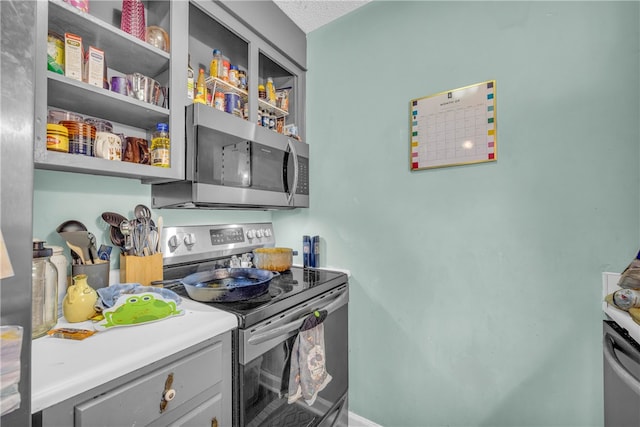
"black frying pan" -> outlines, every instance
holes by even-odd
[[[190,297],[196,301],[207,302],[229,302],[247,300],[260,296],[267,292],[269,287],[270,281],[278,274],[271,271],[253,268],[227,268],[225,269],[217,269],[199,272],[190,275],[180,280]]]

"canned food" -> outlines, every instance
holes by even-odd
[[[224,111],[228,113],[234,114],[237,110],[241,112],[240,96],[238,94],[231,92],[227,92],[224,94],[225,100],[225,104]]]
[[[61,125],[55,124],[47,124],[47,150],[57,151],[64,152],[68,152],[69,144],[68,131],[66,127]]]

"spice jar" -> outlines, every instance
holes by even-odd
[[[247,89],[247,81],[246,72],[242,70],[238,69],[238,88],[245,90]]]

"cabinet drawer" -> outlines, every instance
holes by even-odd
[[[88,401],[75,406],[75,426],[106,426],[143,425],[148,424],[218,383],[222,380],[222,345],[219,341],[217,344],[190,355],[177,362],[163,367],[149,375],[142,377]],[[167,379],[171,374],[173,379],[169,388],[175,390],[175,397],[167,403],[164,413],[160,410],[165,390]]]
[[[222,396],[218,394],[203,403],[175,422],[170,424],[169,427],[188,426],[216,426],[223,427],[224,425],[221,417],[222,403]]]

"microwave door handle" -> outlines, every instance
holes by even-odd
[[[640,383],[622,364],[615,354],[614,346],[615,340],[613,336],[606,332],[603,340],[604,360],[608,363],[615,373],[636,395],[640,396]]]
[[[250,337],[247,341],[250,344],[256,345],[270,340],[278,336],[287,334],[300,328],[304,322],[306,317],[306,316],[283,325],[261,332]],[[345,290],[342,294],[333,301],[325,306],[316,310],[317,311],[327,311],[327,316],[348,302],[348,290]]]
[[[297,154],[295,147],[291,140],[288,137],[287,142],[288,146],[293,156],[294,164],[294,175],[293,184],[292,188],[287,197],[287,203],[290,204],[292,203],[292,200],[297,190],[298,180],[298,174],[299,166]]]

